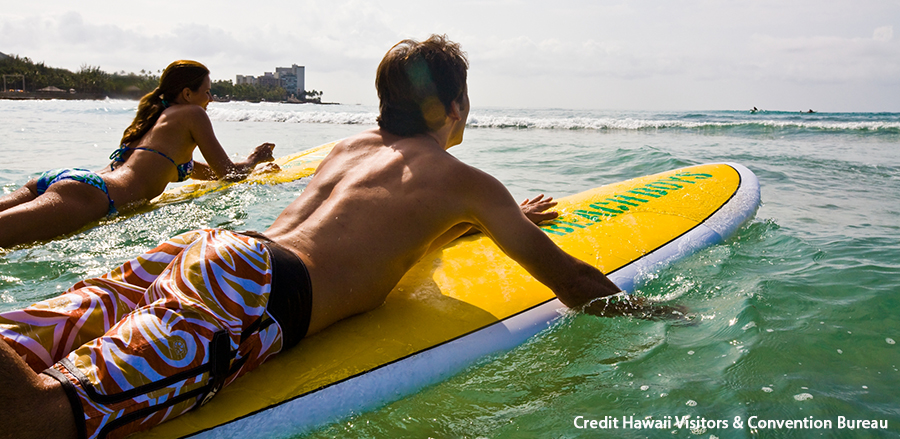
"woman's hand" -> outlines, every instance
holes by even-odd
[[[273,151],[275,144],[266,142],[256,147],[252,153],[248,156],[248,160],[251,164],[255,165],[262,162],[269,162],[274,160]]]
[[[263,143],[255,148],[253,152],[244,160],[239,162],[234,163],[229,171],[222,179],[229,181],[238,181],[244,179],[253,171],[257,164],[264,162],[271,162],[274,160],[272,151],[275,146],[273,143]],[[274,169],[269,167],[266,172],[270,172]]]
[[[254,175],[279,172],[281,169],[278,164],[271,162],[255,167],[251,174]]]

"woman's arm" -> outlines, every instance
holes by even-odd
[[[205,110],[198,106],[190,114],[189,128],[191,136],[196,143],[207,163],[196,162],[192,178],[203,180],[223,179],[233,181],[241,180],[247,176],[259,162],[273,161],[272,151],[275,145],[271,143],[265,143],[257,146],[247,158],[241,161],[233,162],[216,137],[210,120]]]
[[[191,174],[191,179],[198,180],[216,180],[219,178],[216,174],[206,163],[195,161],[194,164],[193,170]]]

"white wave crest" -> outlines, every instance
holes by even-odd
[[[628,131],[674,129],[724,131],[745,130],[750,132],[762,130],[863,131],[877,132],[882,131],[895,132],[900,130],[900,120],[893,116],[861,115],[817,115],[816,119],[800,117],[794,114],[780,113],[764,118],[736,115],[732,112],[715,112],[704,114],[680,113],[656,114],[646,114],[580,111],[574,110],[550,110],[546,111],[505,109],[470,113],[467,126],[474,128],[570,130],[623,130]],[[297,105],[270,103],[255,104],[243,103],[225,103],[210,107],[209,114],[215,120],[242,122],[269,122],[359,125],[375,125],[377,116],[377,108],[370,107]]]
[[[209,108],[209,115],[213,120],[248,122],[273,122],[296,123],[343,124],[376,124],[377,113],[336,112],[320,111],[298,111],[242,108]]]
[[[709,121],[692,121],[668,119],[602,118],[575,117],[569,118],[541,118],[506,116],[486,116],[476,115],[470,116],[467,126],[483,128],[520,128],[576,130],[580,129],[591,130],[643,130],[666,129],[732,129],[749,128],[832,130],[845,131],[865,131],[896,130],[900,129],[900,122],[870,121],[859,122],[835,121],[797,121],[773,120]]]

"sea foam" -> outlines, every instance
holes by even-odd
[[[719,132],[739,132],[743,134],[764,133],[775,131],[873,132],[877,133],[900,134],[900,116],[889,114],[854,113],[818,113],[811,115],[789,112],[768,112],[761,115],[734,111],[688,112],[626,112],[587,110],[543,110],[493,109],[475,110],[469,115],[467,126],[471,128],[563,130],[605,130],[628,131],[681,130]],[[253,104],[240,102],[210,105],[209,112],[211,119],[234,122],[264,122],[375,125],[378,115],[377,108],[366,106],[327,106],[268,103]]]

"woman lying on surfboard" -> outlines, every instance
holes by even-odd
[[[265,143],[256,147],[247,159],[236,163],[232,161],[215,136],[206,108],[211,99],[209,70],[199,62],[182,60],[171,63],[161,75],[159,86],[141,99],[133,122],[125,131],[119,146],[110,156],[110,165],[97,171],[76,168],[56,169],[48,171],[7,196],[0,198],[0,247],[51,239],[62,234],[73,232],[93,221],[116,214],[118,210],[136,206],[161,194],[169,182],[178,182],[191,178],[201,180],[227,179],[238,180],[247,176],[259,162],[273,161],[272,150],[275,144]],[[193,152],[198,146],[207,163],[192,161]]]

